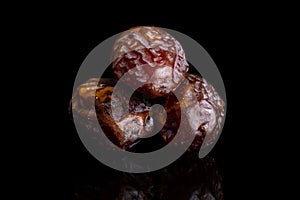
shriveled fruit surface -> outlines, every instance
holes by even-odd
[[[72,98],[73,116],[78,119],[91,132],[100,133],[100,126],[107,137],[117,146],[123,149],[137,151],[136,146],[147,151],[160,148],[169,143],[177,133],[179,126],[183,126],[183,139],[178,143],[174,143],[174,149],[186,142],[185,137],[192,134],[195,138],[188,151],[197,153],[201,146],[206,147],[214,143],[220,134],[224,120],[225,104],[212,85],[207,82],[204,78],[198,75],[188,73],[189,67],[184,51],[180,43],[172,36],[162,29],[155,27],[143,27],[136,27],[124,32],[115,42],[112,53],[113,60],[111,77],[91,78],[77,88]],[[114,90],[117,82],[123,83],[122,77],[126,74],[130,74],[122,87],[133,88],[137,85],[143,85],[130,94],[125,90]],[[151,112],[151,106],[158,104],[164,107],[165,112]],[[155,136],[150,136],[156,127],[161,127]],[[90,105],[94,105],[95,109],[91,109]],[[92,115],[97,116],[95,121]]]

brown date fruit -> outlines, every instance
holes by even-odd
[[[132,86],[143,84],[142,91],[153,98],[161,96],[166,96],[176,88],[182,80],[189,68],[182,46],[175,38],[162,29],[155,27],[142,26],[130,29],[124,32],[116,41],[113,47],[113,63],[112,67],[115,77],[119,79],[127,72],[135,67],[137,71],[131,76],[129,81]]]
[[[72,98],[73,116],[77,117],[87,129],[97,133],[101,133],[99,129],[99,123],[103,131],[106,135],[113,143],[121,148],[126,149],[138,142],[140,138],[146,135],[153,129],[153,118],[149,114],[150,105],[145,98],[140,98],[143,94],[134,93],[131,99],[126,93],[121,91],[116,91],[114,98],[112,100],[112,95],[115,83],[115,81],[111,79],[100,79],[92,78],[85,83],[79,86]],[[93,120],[92,115],[95,114],[90,105],[95,105],[97,121]],[[127,103],[129,98],[129,113],[125,111]],[[117,112],[112,113],[111,108],[115,107]]]
[[[193,134],[195,138],[188,151],[198,151],[202,145],[206,147],[214,143],[219,135],[224,121],[224,108],[225,104],[213,87],[203,78],[199,76],[186,73],[189,69],[184,52],[179,42],[173,37],[162,29],[155,27],[147,27],[136,27],[124,32],[116,41],[113,48],[113,54],[112,73],[119,79],[130,70],[135,69],[135,73],[132,73],[129,77],[129,84],[123,84],[124,89],[116,92],[113,99],[112,94],[117,81],[110,79],[91,79],[79,86],[72,99],[74,116],[80,118],[80,122],[87,128],[93,132],[100,133],[99,124],[106,135],[113,143],[121,148],[129,150],[138,143],[141,145],[158,146],[153,149],[159,149],[172,140],[177,133],[180,126],[184,132],[183,136],[190,136],[189,134]],[[157,112],[151,113],[149,108],[155,104],[163,105],[166,113]],[[143,138],[151,136],[155,127],[164,127],[159,131],[158,140],[149,140]],[[141,85],[141,82],[143,86],[138,88],[131,97],[125,89],[135,85]],[[177,147],[188,141],[183,137],[182,141],[178,144],[174,142]],[[91,109],[88,105],[95,105],[95,109]],[[97,121],[93,116],[97,115]],[[129,103],[129,108],[125,106]],[[127,108],[130,112],[125,112]],[[180,113],[182,109],[185,113]],[[189,81],[183,81],[184,78]],[[116,111],[112,113],[112,109]]]
[[[97,127],[99,122],[107,137],[115,144],[124,149],[129,149],[139,142],[153,130],[153,127],[160,125],[163,128],[158,132],[165,144],[171,141],[177,133],[180,125],[184,127],[184,137],[188,134],[193,134],[195,138],[188,151],[198,152],[201,146],[206,147],[213,143],[217,138],[220,133],[220,130],[224,121],[224,103],[213,87],[203,78],[197,75],[187,74],[186,78],[188,82],[183,82],[177,89],[181,99],[177,99],[174,93],[169,94],[169,96],[152,99],[136,91],[131,97],[121,90],[115,93],[115,98],[111,99],[115,83],[112,79],[100,79],[99,84],[97,79],[91,79],[86,83],[80,85],[73,97],[73,111],[75,110],[75,116],[80,117],[82,123],[90,130],[100,133]],[[155,104],[159,104],[163,105],[167,115],[166,119],[159,113],[153,113],[150,116],[150,107]],[[94,103],[97,117],[97,121],[92,121],[90,115],[94,112],[86,107],[88,103]],[[127,102],[129,102],[129,114],[125,112]],[[112,106],[118,111],[112,114]],[[183,136],[182,143],[186,142]],[[182,109],[185,113],[180,113]],[[183,120],[180,118],[183,114]],[[175,143],[175,146],[181,145]],[[155,147],[155,142],[152,143]],[[206,139],[203,145],[204,139]]]
[[[97,90],[106,86],[108,86],[106,88],[109,92],[109,90],[113,89],[108,87],[109,85],[113,85],[115,84],[113,79],[101,79],[100,84],[98,84],[99,79],[93,78],[91,78],[86,82],[78,86],[75,92],[73,93],[70,107],[73,108],[69,110],[72,112],[72,117],[78,120],[82,126],[83,126],[88,130],[92,132],[100,133],[99,129],[95,127],[98,123],[98,121],[95,121],[93,117],[96,114],[92,108],[91,110],[91,105],[95,105],[95,94]]]
[[[166,123],[160,134],[166,142],[170,142],[177,132],[178,123],[183,123],[184,129],[185,130],[184,135],[189,134],[194,134],[195,138],[189,149],[191,151],[198,151],[202,144],[204,148],[212,144],[216,140],[220,133],[220,131],[224,122],[224,102],[212,86],[203,78],[197,75],[187,74],[186,79],[189,80],[187,84],[182,84],[177,88],[182,97],[180,104],[175,96],[171,95],[167,97],[165,106],[167,109],[168,116],[172,116],[173,119],[171,124]],[[180,121],[180,108],[182,108],[184,112],[185,120]],[[205,143],[203,143],[205,137]],[[185,142],[184,140],[180,142]]]

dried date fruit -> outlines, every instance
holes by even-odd
[[[172,116],[174,123],[168,124],[166,123],[160,134],[166,142],[170,142],[177,132],[178,122],[183,123],[184,128],[185,132],[184,135],[189,134],[194,134],[195,138],[189,150],[194,151],[194,150],[198,151],[200,148],[205,138],[204,148],[212,144],[217,138],[220,133],[220,130],[224,121],[224,102],[212,86],[203,78],[197,75],[187,74],[186,79],[189,80],[187,84],[182,84],[178,89],[182,95],[181,103],[180,104],[174,95],[168,96],[165,106],[167,109],[168,116]],[[186,118],[180,122],[180,111],[181,107],[184,111],[183,115],[184,114]]]
[[[73,97],[73,105],[75,116],[80,116],[82,122],[88,129],[99,133],[99,122],[106,136],[115,144],[124,149],[129,150],[139,142],[146,146],[158,146],[150,149],[155,150],[170,142],[178,132],[178,129],[181,125],[187,139],[192,133],[195,137],[194,141],[188,151],[198,151],[203,144],[204,147],[208,146],[216,141],[224,120],[224,103],[213,87],[204,79],[198,75],[186,74],[189,67],[185,58],[184,52],[179,42],[173,37],[162,29],[155,27],[136,27],[124,32],[116,41],[113,48],[113,57],[112,72],[119,80],[127,71],[130,75],[127,84],[123,84],[124,90],[119,90],[114,93],[114,98],[112,98],[112,93],[117,82],[112,79],[101,79],[99,83],[97,79],[91,79],[86,83],[79,87]],[[166,112],[167,118],[162,112],[150,113],[150,107],[155,104],[163,105]],[[154,127],[163,127],[158,134],[160,139],[156,140],[150,140],[144,138],[152,134]],[[131,97],[125,87],[134,88],[135,84],[140,86],[142,82],[143,87],[137,89]],[[188,141],[183,136],[183,140],[178,144],[173,142],[177,146]],[[96,110],[88,108],[87,104],[95,105]],[[92,121],[91,116],[97,114],[97,121]],[[129,101],[129,114],[126,110]],[[185,113],[180,113],[182,109]],[[184,79],[189,81],[182,81]]]
[[[177,146],[185,142],[185,135],[192,134],[196,137],[187,151],[198,152],[201,146],[206,147],[213,143],[217,138],[224,121],[224,103],[213,87],[204,79],[197,75],[187,74],[186,78],[188,81],[187,85],[184,82],[178,87],[176,92],[181,94],[182,99],[178,99],[173,92],[169,96],[152,99],[136,91],[131,97],[124,90],[116,91],[114,98],[111,98],[115,83],[112,79],[101,79],[98,84],[98,79],[91,79],[86,83],[78,87],[76,95],[74,93],[73,102],[76,114],[81,117],[81,121],[87,128],[99,133],[98,124],[99,123],[107,137],[115,144],[121,148],[129,150],[139,142],[145,140],[144,137],[152,133],[155,126],[159,126],[163,127],[158,133],[164,142],[163,144],[158,140],[147,140],[150,147],[134,148],[137,149],[144,149],[148,151],[161,148],[166,144],[172,140],[177,133],[180,125],[184,127],[183,139],[180,144],[174,143]],[[159,104],[163,105],[167,115],[166,118],[159,112],[150,114],[150,107],[155,104]],[[88,103],[95,103],[96,113],[98,121],[90,121],[90,115],[94,112],[85,108]],[[129,113],[125,112],[126,106],[129,101]],[[180,119],[182,114],[185,116],[184,120]],[[117,112],[112,113],[112,106]],[[180,113],[182,109],[185,113]],[[141,145],[147,144],[142,142]]]
[[[81,124],[83,126],[88,130],[92,132],[100,133],[99,129],[95,127],[98,123],[98,121],[94,121],[94,117],[95,113],[93,109],[92,110],[90,105],[94,105],[95,103],[95,96],[96,90],[101,88],[106,87],[107,91],[112,89],[112,85],[116,84],[115,83],[113,79],[103,79],[99,82],[98,83],[99,79],[94,78],[90,78],[86,83],[84,83],[77,87],[76,91],[74,92],[72,96],[71,105],[72,109],[70,109],[72,112],[72,117],[78,120]],[[104,95],[103,97],[100,98],[104,98]],[[111,86],[111,88],[108,87]]]
[[[143,84],[142,91],[153,97],[166,96],[175,89],[182,80],[189,68],[183,49],[179,42],[172,36],[162,29],[154,27],[141,26],[143,27],[136,27],[124,32],[116,41],[113,48],[113,65],[112,67],[114,75],[119,79],[127,72],[136,67],[136,72],[130,77],[130,84],[133,86]]]
[[[143,94],[136,93],[130,98],[124,91],[119,90],[114,93],[114,99],[112,95],[115,83],[112,79],[97,79],[90,79],[85,83],[79,86],[72,99],[73,112],[73,116],[80,118],[80,122],[84,124],[86,128],[95,132],[100,133],[98,122],[100,124],[103,131],[112,142],[123,149],[127,149],[151,132],[153,128],[153,118],[149,115],[150,107],[149,102],[144,98],[140,98]],[[93,121],[91,116],[95,112],[90,107],[91,104],[95,106],[97,121]],[[125,111],[127,103],[129,101],[129,113]],[[115,107],[116,112],[112,113],[112,107]]]
[[[206,137],[205,138],[205,146],[210,145],[215,142],[221,131],[222,126],[224,122],[225,104],[224,102],[211,84],[208,83],[205,79],[200,77],[196,75],[189,74],[186,78],[188,79],[190,84],[185,93],[183,103],[185,107],[188,120],[190,126],[196,135],[202,138]],[[197,97],[192,99],[191,96]]]

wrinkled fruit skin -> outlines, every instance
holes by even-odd
[[[119,80],[125,73],[134,68],[138,68],[138,72],[133,75],[130,81],[130,85],[134,86],[140,83],[144,85],[141,89],[142,91],[153,98],[161,96],[166,96],[175,89],[182,80],[189,68],[188,64],[185,57],[185,54],[179,42],[173,37],[162,29],[155,27],[136,27],[124,32],[116,41],[113,48],[113,65],[112,67],[114,75]],[[141,69],[141,66],[146,66],[145,68]]]
[[[112,95],[115,83],[117,83],[112,79],[100,79],[92,78],[85,83],[79,86],[72,99],[73,112],[73,116],[79,118],[88,129],[100,134],[99,125],[100,124],[103,131],[106,135],[113,143],[121,148],[126,149],[138,141],[143,135],[147,135],[147,131],[150,132],[153,127],[153,120],[149,115],[149,103],[143,98],[139,98],[136,96],[143,96],[142,94],[136,93],[130,98],[124,91],[117,91],[112,102]],[[88,109],[90,104],[95,104],[95,108],[97,117],[97,121],[93,121],[90,116],[93,111]],[[125,104],[130,99],[129,104],[129,113],[125,113]],[[118,112],[113,116],[112,111],[111,112],[112,106],[115,106]]]
[[[97,79],[91,79],[78,87],[77,91],[73,96],[73,105],[76,111],[75,115],[81,118],[86,127],[93,131],[99,133],[98,124],[99,123],[107,137],[115,144],[121,148],[125,149],[129,149],[138,143],[145,136],[159,123],[164,127],[158,133],[162,140],[166,144],[172,140],[177,133],[181,122],[183,127],[184,135],[191,134],[196,136],[188,151],[199,151],[202,144],[206,147],[213,143],[217,138],[224,121],[224,103],[215,90],[205,79],[195,75],[187,74],[188,84],[179,86],[182,99],[178,99],[173,93],[167,97],[153,99],[140,93],[135,92],[131,98],[124,92],[118,90],[112,102],[112,93],[115,85],[115,81],[111,79],[100,79],[99,84]],[[167,116],[165,121],[158,113],[149,114],[150,109],[153,104],[160,104],[164,106]],[[94,102],[98,121],[89,121],[91,112],[85,105]],[[115,106],[118,111],[115,116],[112,116],[111,106]],[[125,114],[126,102],[129,102],[129,114]],[[181,121],[181,114],[185,115],[187,121]],[[181,106],[185,113],[181,113]],[[204,145],[203,143],[205,136],[206,138]],[[186,142],[183,139],[182,143]]]
[[[73,114],[87,129],[94,133],[101,133],[99,123],[106,135],[117,147],[131,151],[152,151],[161,148],[171,141],[178,132],[178,127],[183,127],[183,140],[178,144],[174,142],[175,148],[188,141],[191,133],[195,138],[188,151],[198,152],[201,147],[208,147],[217,140],[224,122],[224,110],[225,104],[213,87],[202,77],[187,73],[189,68],[181,44],[174,38],[159,27],[136,27],[124,32],[116,41],[113,47],[113,55],[112,72],[116,80],[104,78],[98,79],[93,78],[78,87],[72,98]],[[166,112],[166,118],[159,112],[150,114],[150,109],[155,103],[163,106]],[[111,97],[117,81],[123,84],[124,90],[114,92],[114,98]],[[126,92],[126,88],[136,88],[135,85],[144,85],[133,92],[133,96],[129,96],[130,92]],[[119,80],[127,71],[129,82]],[[156,131],[155,127],[162,127],[155,136],[151,137],[151,131]],[[90,105],[95,105],[95,109],[91,109]],[[131,74],[131,69],[138,69]],[[126,107],[129,101],[129,109]],[[93,118],[96,114],[97,120]],[[143,145],[146,147],[137,148]],[[155,148],[148,148],[150,146]]]
[[[188,83],[180,86],[178,89],[181,94],[182,98],[180,100],[181,104],[179,103],[174,95],[170,95],[166,100],[165,106],[172,117],[173,123],[165,125],[163,129],[160,133],[164,140],[167,142],[171,141],[177,132],[178,122],[183,123],[184,129],[186,131],[184,135],[191,134],[195,135],[195,139],[189,149],[191,151],[199,151],[201,146],[206,147],[212,144],[216,140],[219,135],[221,131],[222,126],[224,122],[224,101],[220,97],[211,84],[210,84],[203,78],[197,75],[187,74],[186,78],[188,81]],[[184,114],[187,120],[188,121],[180,121],[180,111],[181,107],[184,111],[183,115]],[[185,142],[184,140],[180,142]],[[205,137],[205,144],[204,142]]]
[[[224,110],[225,104],[213,87],[202,77],[187,73],[189,68],[182,48],[178,41],[163,30],[155,27],[137,27],[124,32],[114,44],[113,51],[112,73],[116,80],[111,78],[91,79],[79,86],[72,96],[71,106],[72,116],[91,134],[91,138],[101,133],[99,126],[111,141],[98,139],[101,146],[111,149],[119,147],[128,151],[139,152],[149,152],[161,148],[172,140],[177,133],[179,127],[183,127],[183,137],[179,144],[174,142],[172,147],[179,148],[181,144],[187,142],[186,138],[192,134],[195,139],[185,154],[173,163],[162,169],[154,172],[142,174],[120,173],[106,167],[91,173],[94,183],[84,183],[76,188],[74,192],[76,199],[162,199],[214,199],[223,200],[222,179],[217,169],[214,159],[209,156],[199,159],[198,154],[190,152],[198,152],[201,147],[207,147],[214,143],[220,134],[224,119]],[[131,75],[129,82],[124,83],[125,87],[137,88],[134,85],[144,85],[133,93],[127,93],[126,90],[114,91],[116,83],[126,73],[132,69],[138,69],[138,71]],[[158,104],[163,106],[166,112],[166,120],[159,111],[151,113],[151,106]],[[163,127],[157,134],[149,138],[146,138],[156,127]],[[116,112],[112,112],[115,108]]]

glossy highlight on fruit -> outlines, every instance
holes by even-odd
[[[163,127],[158,134],[164,142],[166,144],[172,140],[177,133],[181,122],[184,127],[184,135],[191,134],[196,136],[188,151],[198,151],[202,145],[209,146],[217,138],[224,120],[224,103],[215,90],[206,80],[196,75],[187,74],[188,84],[182,85],[178,88],[182,94],[182,99],[178,99],[173,93],[166,97],[162,97],[153,99],[136,91],[130,98],[126,92],[118,91],[112,99],[112,95],[116,81],[112,79],[91,79],[78,87],[77,92],[73,97],[73,104],[76,108],[75,116],[79,117],[87,127],[93,131],[99,131],[98,126],[101,125],[102,129],[108,138],[115,144],[121,148],[125,149],[129,149],[135,145],[151,132],[155,126],[162,125]],[[159,113],[154,113],[150,114],[150,108],[155,104],[159,104],[163,105],[167,115],[166,119]],[[95,102],[96,113],[98,121],[91,121],[89,116],[92,111],[87,109],[86,104]],[[113,105],[118,111],[114,117],[111,110]],[[127,102],[129,102],[129,115],[125,111]],[[186,121],[181,121],[181,114],[185,115]],[[180,112],[183,107],[184,113]],[[206,139],[203,145],[204,137]],[[181,143],[185,143],[184,139]]]
[[[195,135],[194,141],[189,149],[189,150],[194,151],[194,150],[198,151],[202,145],[206,147],[212,144],[216,140],[220,133],[224,119],[224,108],[225,104],[216,91],[212,85],[208,83],[205,79],[197,75],[187,74],[186,78],[189,82],[186,84],[182,84],[178,89],[182,95],[182,100],[181,98],[179,102],[174,95],[170,95],[166,100],[165,108],[168,108],[169,116],[172,116],[173,119],[171,124],[165,124],[164,128],[160,133],[164,140],[167,142],[171,141],[174,136],[176,135],[178,126],[177,122],[183,123],[185,134],[191,134]],[[183,109],[186,121],[180,121],[180,109]],[[204,139],[205,137],[205,142],[203,145]]]
[[[139,141],[139,139],[152,130],[153,126],[153,119],[149,114],[150,107],[148,102],[143,98],[138,98],[142,94],[137,93],[130,98],[125,92],[119,91],[115,94],[113,99],[112,95],[115,83],[114,79],[100,79],[92,78],[85,83],[79,86],[72,99],[72,105],[75,111],[74,116],[80,119],[87,128],[95,132],[100,133],[99,124],[106,135],[113,143],[121,148],[127,149],[133,144]],[[93,121],[90,116],[94,111],[88,109],[90,103],[94,103],[97,117],[97,121]],[[129,100],[129,114],[125,112],[126,107],[125,105]],[[117,111],[115,115],[111,112],[112,107],[116,107]]]
[[[155,27],[141,26],[143,27],[136,27],[124,32],[116,41],[113,48],[113,72],[116,78],[119,79],[131,69],[135,68],[139,71],[132,75],[130,82],[133,86],[139,83],[143,83],[142,91],[154,98],[161,96],[166,96],[175,89],[182,80],[189,68],[183,49],[179,42],[172,36],[162,29]]]
[[[113,59],[110,77],[91,78],[77,88],[72,98],[73,115],[86,129],[95,134],[101,134],[100,127],[113,144],[122,149],[135,152],[149,152],[162,148],[172,140],[178,132],[179,126],[183,127],[183,137],[181,141],[173,144],[174,148],[178,148],[183,144],[187,144],[189,136],[193,135],[194,140],[188,149],[189,152],[198,152],[201,147],[207,147],[213,144],[219,137],[225,117],[225,104],[213,86],[202,77],[198,75],[188,73],[189,67],[182,47],[177,40],[161,28],[144,26],[130,29],[121,34],[114,44],[112,53]],[[129,82],[123,83],[124,90],[114,90],[117,83],[125,73],[130,73]],[[151,112],[151,107],[157,104],[163,106],[165,112]],[[129,94],[125,88],[135,88],[134,84],[139,85],[144,85],[133,92]],[[157,131],[156,135],[151,136],[156,127],[163,127]],[[102,144],[110,148],[112,144]],[[130,75],[131,69],[137,69]],[[96,109],[91,109],[90,105],[94,105]],[[96,120],[91,116],[96,116]]]

